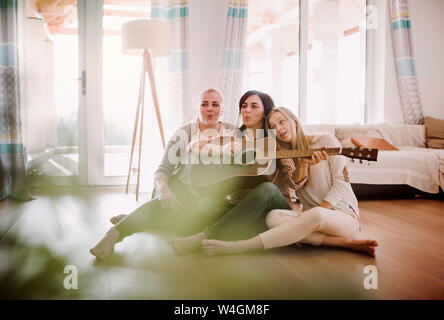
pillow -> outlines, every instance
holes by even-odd
[[[351,141],[359,147],[376,149],[381,150],[398,150],[396,147],[392,145],[384,139],[380,138],[374,138],[364,137],[360,136],[362,137],[353,137],[352,136]]]
[[[426,142],[425,125],[402,124],[386,123],[382,123],[377,125],[378,128],[383,138],[394,146],[399,147],[409,146],[425,148],[426,146]]]
[[[444,120],[429,117],[425,117],[426,135],[427,147],[430,148],[444,149]]]
[[[440,149],[444,149],[444,139],[429,139],[427,142],[427,147],[429,148]]]
[[[351,140],[351,138],[347,138],[340,141],[342,147],[345,148],[355,148],[358,146],[354,144]]]
[[[343,147],[356,147],[353,145],[353,141],[350,140],[352,136],[366,137],[373,138],[384,138],[381,134],[378,129],[370,127],[354,126],[350,126],[346,127],[340,127],[335,129],[335,135]]]

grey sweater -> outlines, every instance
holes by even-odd
[[[187,147],[190,141],[196,138],[199,130],[197,121],[193,121],[183,126],[174,132],[171,138],[169,139],[160,164],[155,172],[155,179],[164,178],[167,182],[172,175],[177,176],[178,179],[184,182],[188,182],[188,171],[184,170],[181,164],[187,155]],[[220,134],[233,132],[237,127],[229,123],[222,123]]]

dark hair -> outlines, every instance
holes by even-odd
[[[260,100],[261,100],[264,107],[264,120],[268,115],[275,107],[274,103],[270,95],[267,94],[259,91],[254,90],[250,90],[243,94],[239,102],[239,115],[241,112],[242,106],[246,99],[251,96],[255,95],[259,96]],[[243,131],[247,128],[243,124],[240,128],[241,131]],[[264,130],[265,128],[265,120],[264,122]],[[265,132],[265,135],[267,135],[267,132]]]

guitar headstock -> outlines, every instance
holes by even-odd
[[[357,159],[371,161],[377,161],[378,151],[378,149],[355,147],[357,148],[342,148],[341,156],[342,155],[353,159]]]

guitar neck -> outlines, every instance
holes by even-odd
[[[307,157],[308,157],[312,156],[314,152],[319,151],[324,151],[329,155],[340,155],[341,153],[341,148],[337,147],[339,148],[327,148],[311,149],[306,151],[292,150],[279,150],[274,153],[276,154],[265,154],[263,158],[268,159],[296,158]]]

